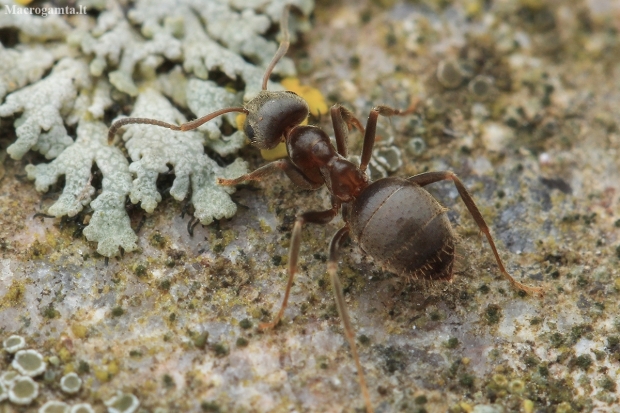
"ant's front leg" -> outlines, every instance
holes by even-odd
[[[240,184],[247,181],[261,181],[266,177],[277,171],[283,171],[293,183],[302,189],[312,190],[317,189],[323,185],[323,182],[313,182],[309,179],[288,159],[282,159],[270,163],[259,168],[249,173],[234,179],[217,178],[217,184],[225,186],[232,186]]]
[[[360,121],[356,118],[352,112],[339,104],[335,104],[330,110],[337,146],[338,153],[345,158],[347,157],[347,141],[349,130],[353,127],[357,128],[360,132],[364,133],[364,128]]]

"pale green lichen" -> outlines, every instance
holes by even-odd
[[[234,114],[215,119],[193,132],[180,134],[154,127],[127,127],[124,136],[131,161],[127,162],[119,150],[107,146],[103,133],[106,126],[96,123],[115,102],[126,105],[124,94],[137,98],[132,114],[177,123],[186,120],[160,93],[170,97],[176,104],[198,116],[232,105],[239,105],[260,90],[263,74],[277,47],[278,43],[265,37],[271,27],[277,25],[286,1],[237,1],[223,2],[185,0],[157,2],[140,1],[126,13],[117,2],[83,1],[79,5],[100,11],[94,20],[91,14],[71,16],[71,26],[60,16],[2,15],[0,26],[18,29],[21,41],[34,42],[0,50],[0,74],[0,97],[8,93],[0,108],[0,117],[20,115],[15,122],[17,140],[6,150],[13,159],[20,159],[32,149],[53,160],[50,164],[28,165],[27,172],[39,191],[46,191],[64,175],[65,183],[62,194],[45,213],[58,217],[92,213],[83,232],[88,240],[98,242],[97,252],[107,257],[138,248],[125,207],[127,196],[148,212],[153,212],[161,197],[155,183],[160,173],[169,172],[168,165],[173,165],[175,177],[171,195],[181,201],[190,193],[196,216],[203,224],[233,215],[237,209],[229,196],[235,189],[215,185],[216,177],[235,177],[246,172],[245,163],[239,160],[223,169],[204,154],[204,146],[224,157],[233,154],[246,143],[245,135],[234,128],[225,137],[220,130],[223,120],[234,126]],[[284,57],[274,72],[284,75],[294,75],[293,61]],[[306,16],[313,8],[312,0],[291,1]],[[101,187],[92,182],[91,170],[94,164],[103,174]],[[290,21],[292,36],[308,21],[293,17]],[[179,63],[174,69],[155,73],[165,60]],[[227,88],[220,79],[209,79],[214,72],[222,73],[232,81]],[[67,40],[43,48],[35,43],[41,40]],[[65,127],[78,124],[76,142]],[[244,89],[235,91],[230,88],[234,81]],[[53,65],[49,76],[39,78]],[[271,90],[281,86],[269,84]]]
[[[75,373],[71,372],[62,377],[60,382],[60,386],[62,391],[69,394],[74,394],[76,393],[81,389],[82,381],[79,376]]]
[[[9,399],[12,403],[20,405],[27,405],[31,403],[38,395],[38,385],[33,379],[29,377],[19,376],[11,384],[9,390]]]
[[[175,178],[169,193],[177,200],[183,200],[191,188],[191,201],[195,209],[194,215],[205,225],[214,220],[232,216],[236,211],[236,206],[229,196],[235,189],[215,184],[216,177],[229,177],[238,176],[248,171],[244,161],[238,160],[224,169],[205,155],[203,149],[205,136],[198,132],[177,132],[162,128],[155,128],[149,125],[129,125],[123,135],[128,152],[133,162],[130,166],[130,171],[136,175],[130,195],[132,203],[140,203],[147,212],[152,212],[162,197],[155,184],[158,175],[169,171],[168,164],[174,168]],[[150,89],[143,92],[136,102],[132,116],[151,118],[155,117],[168,123],[182,123],[186,121],[182,114],[177,110],[157,91]]]
[[[110,82],[119,90],[133,96],[138,96],[138,89],[133,80],[133,74],[135,67],[139,64],[142,71],[154,73],[155,69],[163,62],[163,57],[174,60],[179,58],[181,54],[180,42],[164,29],[153,32],[150,40],[145,40],[130,24],[125,18],[119,6],[115,5],[112,9],[101,13],[98,18],[96,27],[89,33],[84,33],[81,39],[81,49],[88,54],[94,54],[95,58],[90,62],[90,71],[93,76],[101,76],[110,65],[118,68],[108,74]]]
[[[10,28],[19,29],[22,41],[35,40],[44,41],[60,39],[64,39],[71,30],[71,26],[61,17],[57,15],[52,15],[42,18],[31,13],[6,13],[7,8],[12,8],[23,9],[23,7],[11,1],[1,0],[0,3],[3,13],[0,13],[0,29]]]
[[[37,190],[45,192],[61,175],[65,175],[65,186],[59,199],[48,209],[48,213],[58,217],[66,215],[74,216],[89,204],[94,212],[87,227],[83,231],[87,239],[98,242],[98,252],[105,256],[117,255],[119,246],[129,252],[137,248],[137,237],[131,228],[130,221],[125,209],[125,200],[131,189],[131,176],[126,158],[118,148],[107,144],[107,127],[99,122],[82,121],[78,126],[76,142],[51,163],[27,166],[26,170],[30,179],[34,179]],[[96,189],[91,185],[92,177],[91,171],[93,164],[97,165],[103,177],[101,193],[91,202]]]
[[[66,403],[59,401],[54,400],[46,402],[39,410],[38,413],[69,413],[71,407]]]
[[[14,353],[24,348],[26,344],[25,340],[23,337],[16,335],[12,335],[3,341],[3,346],[5,350],[9,353]]]
[[[119,392],[118,394],[105,402],[105,405],[108,406],[108,413],[132,413],[136,411],[140,404],[138,398],[134,395],[130,393],[123,393]]]
[[[73,143],[64,125],[63,117],[68,117],[72,112],[79,89],[91,86],[85,61],[66,58],[56,64],[50,75],[34,84],[21,89],[8,95],[4,104],[0,105],[0,117],[6,117],[18,113],[23,113],[15,122],[16,132],[18,140],[6,149],[10,156],[15,159],[21,159],[25,153],[32,149],[40,152],[48,159],[54,158]],[[76,123],[68,121],[69,125]]]
[[[46,369],[46,365],[41,354],[35,350],[21,350],[16,353],[12,363],[12,367],[19,371],[22,375],[34,377],[43,373]]]
[[[40,79],[46,70],[50,68],[54,62],[53,54],[41,45],[19,45],[12,49],[7,49],[0,43],[0,103],[6,94],[12,92]]]
[[[86,403],[82,403],[71,406],[70,413],[95,413],[95,411],[90,404]]]

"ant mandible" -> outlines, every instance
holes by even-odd
[[[428,172],[408,178],[386,177],[370,183],[366,173],[375,139],[377,119],[380,115],[387,117],[411,113],[415,108],[403,111],[386,106],[377,106],[371,110],[365,129],[350,111],[337,104],[330,109],[336,144],[334,148],[328,135],[318,127],[300,125],[309,115],[308,105],[299,95],[289,91],[267,91],[267,83],[276,64],[286,53],[289,47],[288,18],[289,6],[285,6],[280,23],[282,40],[263,77],[262,91],[243,107],[225,108],[179,126],[148,118],[125,118],[114,122],[107,137],[110,143],[120,127],[130,124],[151,124],[179,131],[192,130],[214,118],[230,112],[240,112],[247,115],[243,129],[253,146],[263,149],[274,149],[282,140],[287,146],[288,158],[277,160],[235,179],[217,179],[220,185],[230,186],[249,181],[259,181],[279,170],[283,171],[294,184],[303,189],[317,189],[326,185],[331,195],[332,208],[322,211],[310,211],[297,215],[291,237],[288,266],[288,282],[280,309],[272,322],[259,324],[260,329],[273,329],[283,316],[297,269],[303,224],[326,224],[332,221],[341,209],[345,224],[332,238],[329,249],[328,271],[334,292],[336,304],[357,370],[358,377],[367,412],[373,412],[370,396],[358,355],[354,331],[346,306],[341,284],[337,274],[339,251],[348,236],[353,238],[364,252],[385,268],[409,279],[452,280],[455,254],[455,236],[446,214],[446,210],[423,187],[436,182],[452,180],[468,210],[491,247],[501,273],[516,289],[528,293],[542,294],[543,288],[529,287],[515,280],[505,269],[487,225],[468,191],[456,175],[450,171]],[[359,167],[347,160],[347,139],[349,130],[355,127],[365,135]]]

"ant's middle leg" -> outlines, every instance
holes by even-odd
[[[281,159],[265,165],[249,173],[234,179],[217,178],[217,184],[225,186],[232,186],[240,184],[247,181],[261,181],[268,176],[279,170],[283,171],[293,183],[302,189],[312,190],[313,189],[317,189],[323,185],[323,182],[317,183],[310,180],[288,159]]]
[[[422,187],[439,181],[450,180],[454,183],[462,199],[480,230],[484,233],[496,259],[499,268],[501,273],[516,289],[532,294],[542,295],[544,292],[543,288],[531,287],[525,285],[517,281],[507,272],[499,255],[493,239],[491,235],[488,227],[473,199],[459,178],[452,171],[441,171],[437,172],[430,172],[424,173],[408,178],[408,180],[417,184]]]
[[[295,274],[296,274],[301,240],[301,232],[304,223],[325,224],[329,223],[337,214],[341,204],[333,198],[332,203],[333,207],[331,209],[322,211],[310,211],[297,216],[292,232],[289,250],[288,272],[289,276],[284,298],[279,311],[275,318],[270,323],[261,323],[258,329],[268,329],[273,328],[278,324],[282,317],[287,306],[289,296]]]
[[[347,156],[347,141],[349,130],[353,127],[357,128],[360,132],[364,133],[364,128],[360,121],[355,117],[353,113],[344,107],[338,104],[336,104],[330,109],[331,117],[337,145],[337,150],[340,155],[346,158]]]

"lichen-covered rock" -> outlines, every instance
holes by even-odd
[[[46,191],[63,176],[65,184],[61,195],[46,212],[56,217],[74,216],[90,206],[92,214],[83,232],[88,240],[98,242],[97,252],[108,257],[137,248],[137,239],[125,210],[127,197],[148,212],[153,212],[161,197],[155,184],[158,176],[174,166],[175,179],[170,194],[180,201],[190,194],[196,217],[205,225],[216,219],[233,216],[237,208],[228,195],[235,189],[216,185],[216,177],[236,177],[246,172],[245,162],[238,160],[224,169],[204,154],[205,146],[223,157],[232,155],[246,143],[245,135],[235,128],[224,135],[221,130],[222,121],[236,127],[234,113],[214,119],[193,132],[179,133],[152,126],[127,126],[124,137],[130,160],[117,148],[109,147],[105,139],[106,124],[99,123],[110,109],[115,117],[136,99],[132,115],[178,123],[186,120],[162,94],[171,98],[175,104],[199,117],[224,107],[242,105],[243,99],[251,98],[260,90],[264,72],[277,48],[277,42],[269,38],[271,28],[279,23],[282,11],[288,1],[221,1],[189,0],[153,2],[139,1],[126,11],[118,3],[95,0],[83,0],[78,4],[97,14],[70,16],[0,15],[0,27],[19,31],[19,43],[14,47],[0,46],[0,117],[18,116],[15,125],[17,139],[6,150],[13,159],[20,159],[30,150],[38,151],[53,162],[27,166],[28,177],[35,180],[37,190]],[[274,71],[281,75],[295,74],[292,61],[284,57]],[[290,3],[307,16],[312,10],[313,0],[295,0]],[[222,73],[237,85],[244,85],[240,91],[223,86],[221,79],[211,79],[214,73]],[[291,18],[290,26],[292,36],[304,23],[305,19]],[[90,175],[94,164],[102,174],[101,184]],[[77,124],[77,137],[70,136],[68,127]],[[173,64],[173,70],[161,65],[166,61]],[[282,87],[269,83],[270,90]]]
[[[15,159],[21,159],[25,153],[32,149],[38,151],[50,159],[57,157],[60,153],[73,143],[73,139],[67,134],[63,119],[72,111],[79,89],[90,87],[91,82],[85,61],[70,58],[66,58],[57,63],[49,76],[31,85],[11,93],[0,107],[0,117],[6,117],[18,113],[23,113],[15,122],[18,140],[6,149],[10,156]]]
[[[45,71],[51,67],[54,62],[54,58],[51,52],[50,52],[40,45],[29,46],[25,45],[19,45],[15,48],[9,49],[0,44],[0,103],[6,95],[6,94],[12,92],[40,79]]]
[[[107,144],[107,128],[103,123],[83,121],[78,125],[76,142],[49,164],[27,165],[26,170],[30,179],[34,179],[37,190],[44,192],[48,190],[49,186],[57,182],[61,175],[65,175],[65,186],[60,197],[48,210],[49,214],[59,217],[66,215],[73,216],[80,212],[86,205],[90,204],[94,212],[84,233],[88,240],[99,242],[97,251],[104,256],[117,255],[119,246],[129,252],[136,248],[137,237],[131,228],[129,218],[125,210],[125,200],[131,188],[131,176],[127,160],[119,149]],[[94,202],[90,203],[96,189],[91,185],[92,177],[91,171],[93,164],[97,165],[103,176],[102,191]]]
[[[176,177],[169,192],[176,200],[183,200],[191,188],[191,201],[195,209],[195,215],[204,225],[214,220],[232,216],[236,211],[236,206],[229,196],[235,189],[217,185],[215,181],[216,177],[226,177],[239,176],[247,171],[245,162],[238,160],[226,168],[222,168],[204,154],[204,136],[197,131],[178,132],[149,125],[132,125],[125,127],[126,131],[123,135],[126,147],[133,162],[130,166],[130,171],[136,175],[130,194],[132,203],[141,203],[142,208],[151,213],[162,198],[156,186],[156,179],[159,174],[169,172],[168,165],[172,165]],[[184,123],[186,119],[158,92],[152,89],[143,92],[138,99],[132,113],[133,117],[157,118],[165,122],[176,124]]]

